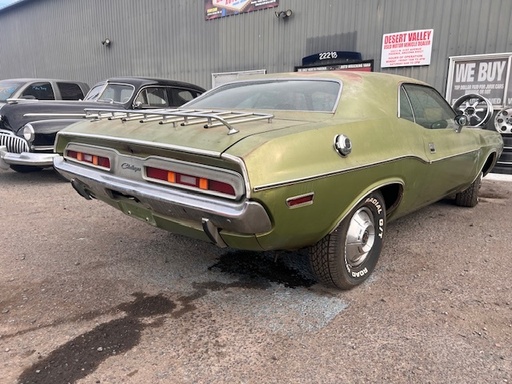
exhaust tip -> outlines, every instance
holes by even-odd
[[[88,190],[86,185],[82,182],[76,179],[71,179],[71,184],[77,193],[83,197],[87,200],[90,200],[96,197]]]

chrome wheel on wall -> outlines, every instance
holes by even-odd
[[[493,112],[493,107],[491,102],[486,98],[478,94],[469,94],[461,96],[459,99],[457,99],[453,105],[454,110],[464,115],[468,118],[469,126],[476,127],[482,127],[488,122]]]

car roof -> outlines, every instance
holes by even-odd
[[[132,84],[138,87],[146,85],[151,85],[155,84],[172,86],[176,86],[195,89],[204,93],[205,89],[194,84],[175,80],[166,79],[149,77],[135,76],[126,76],[124,77],[112,77],[102,81],[96,84],[106,83],[104,82],[113,83],[117,82],[122,83],[127,83]]]
[[[351,119],[357,119],[369,115],[375,116],[380,114],[384,117],[388,115],[387,111],[397,111],[398,89],[399,85],[403,83],[411,83],[423,85],[428,85],[427,83],[411,78],[397,75],[378,72],[346,71],[311,71],[309,72],[297,72],[277,73],[262,75],[252,75],[229,83],[245,83],[264,81],[277,81],[294,79],[299,80],[334,81],[339,82],[342,86],[341,96],[336,111],[336,115]],[[229,84],[227,83],[219,86],[220,87]]]
[[[378,72],[352,71],[344,70],[334,71],[312,71],[290,72],[276,73],[257,75],[252,75],[245,77],[241,77],[238,81],[264,80],[288,78],[307,79],[330,79],[342,81],[369,81],[397,83],[404,82],[409,82],[428,85],[426,83],[419,80],[403,76],[393,74]]]
[[[8,81],[25,82],[40,81],[59,82],[67,82],[80,83],[84,84],[84,82],[72,80],[57,79],[49,78],[10,78],[6,79],[1,79],[0,81]]]

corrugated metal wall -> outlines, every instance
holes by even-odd
[[[210,88],[212,73],[258,69],[266,69],[269,73],[293,70],[295,65],[300,65],[302,57],[322,51],[341,50],[361,51],[364,59],[375,59],[375,71],[380,71],[382,35],[386,33],[420,29],[434,29],[434,40],[431,65],[383,70],[425,80],[444,93],[449,56],[504,52],[512,52],[512,0],[281,0],[278,8],[270,9],[208,21],[204,18],[204,0],[26,0],[0,12],[0,78],[25,77],[48,77],[71,78],[85,81],[91,84],[107,77],[121,75],[144,75],[180,79]],[[276,18],[274,11],[292,9],[293,15],[287,19]],[[100,43],[107,37],[113,41],[108,49]]]

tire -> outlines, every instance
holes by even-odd
[[[455,199],[455,204],[459,206],[466,207],[474,207],[478,204],[479,198],[479,191],[481,186],[482,178],[482,172],[479,175],[469,187],[465,190],[456,194]]]
[[[377,263],[381,252],[386,223],[385,202],[380,192],[373,192],[362,200],[338,226],[334,231],[326,236],[316,244],[309,248],[309,259],[313,273],[319,282],[327,286],[348,290],[364,282],[372,273]],[[353,245],[349,247],[348,242],[352,240]]]
[[[43,168],[35,166],[19,165],[10,165],[10,168],[15,171],[19,173],[28,173],[42,171]]]

